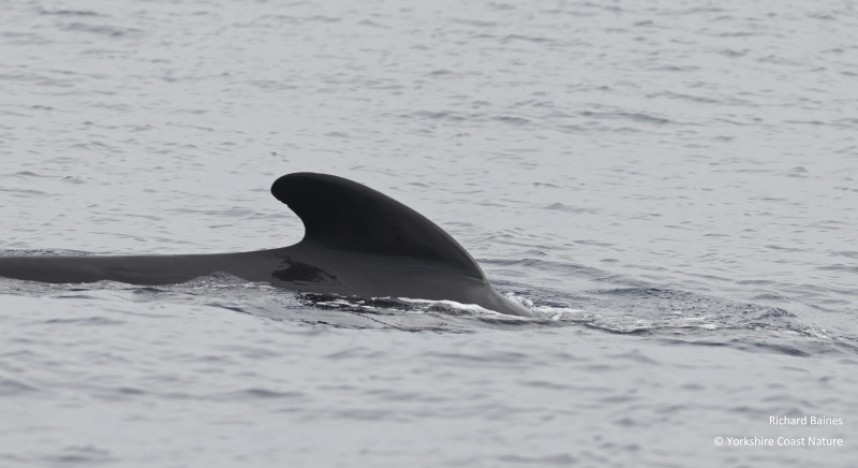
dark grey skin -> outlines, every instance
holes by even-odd
[[[298,291],[372,297],[401,297],[432,300],[449,300],[467,304],[476,304],[493,311],[520,316],[532,315],[528,309],[505,298],[492,289],[477,263],[449,234],[415,211],[384,195],[357,183],[335,176],[311,173],[296,173],[281,177],[272,186],[272,194],[292,209],[303,221],[306,233],[302,241],[290,247],[239,253],[159,256],[50,256],[0,257],[0,277],[51,283],[84,283],[108,280],[141,285],[175,284],[215,273],[226,273],[249,281],[266,282],[278,287]]]

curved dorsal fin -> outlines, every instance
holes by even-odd
[[[293,173],[281,177],[272,185],[271,192],[276,198],[290,207],[303,221],[305,228],[304,242],[310,242],[334,249],[389,256],[398,256],[424,259],[441,263],[474,277],[485,279],[482,271],[467,251],[442,229],[412,209],[383,194],[350,180],[330,175],[314,173]]]

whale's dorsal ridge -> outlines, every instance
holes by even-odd
[[[375,190],[341,177],[316,173],[293,173],[281,177],[272,184],[271,192],[276,198],[290,207],[301,219],[305,227],[305,235],[301,243],[312,243],[333,249],[380,255],[423,259],[437,262],[471,276],[485,280],[485,276],[470,254],[442,229],[412,209]]]
[[[448,234],[420,214],[393,199],[357,183],[335,176],[310,173],[297,173],[280,177],[271,188],[274,196],[294,210],[306,226],[304,239],[294,246],[256,251],[213,254],[110,256],[32,256],[0,257],[0,277],[51,283],[89,283],[108,280],[141,285],[177,284],[208,275],[224,273],[249,281],[267,282],[273,286],[305,292],[328,293],[366,297],[403,297],[477,304],[489,310],[521,316],[530,316],[530,310],[499,294],[493,289],[472,257]]]

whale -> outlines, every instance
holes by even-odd
[[[252,282],[264,282],[276,287],[300,292],[330,294],[368,298],[391,297],[474,304],[495,312],[519,316],[531,316],[530,310],[494,290],[477,262],[452,236],[418,212],[384,194],[346,178],[327,174],[304,172],[283,175],[270,186],[272,195],[291,209],[303,222],[305,232],[301,241],[288,247],[233,253],[176,255],[94,256],[0,256],[0,277],[48,283],[89,283],[107,280],[137,285],[159,285],[176,284],[215,274],[227,274]]]

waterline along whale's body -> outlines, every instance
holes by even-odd
[[[0,257],[0,277],[52,283],[82,283],[109,280],[133,284],[156,285],[179,283],[215,273],[226,273],[250,281],[268,282],[275,286],[298,291],[372,297],[402,297],[433,300],[449,300],[467,304],[475,304],[498,312],[517,315],[529,315],[529,310],[494,292],[474,258],[447,233],[414,210],[372,189],[340,177],[313,173],[294,173],[279,178],[271,188],[272,194],[296,213],[304,223],[306,236],[298,243],[289,247],[248,252],[217,254],[132,256],[42,256]]]

